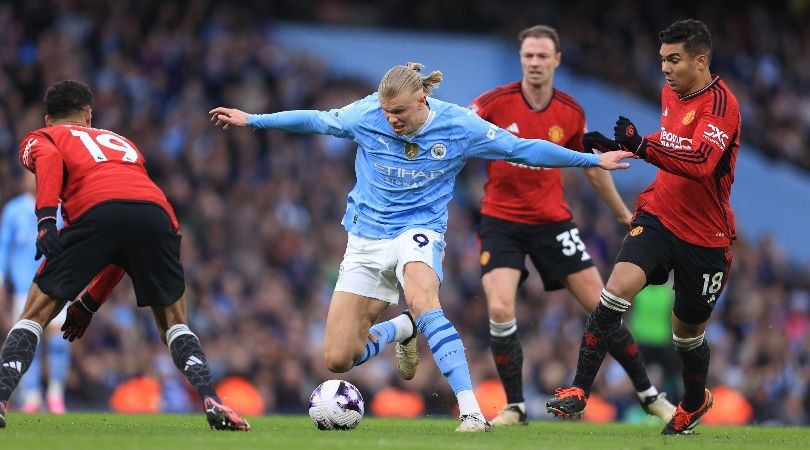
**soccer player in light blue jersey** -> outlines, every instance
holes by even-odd
[[[34,193],[36,189],[35,176],[26,170],[23,176],[24,192],[8,201],[3,209],[0,221],[0,289],[5,289],[4,281],[10,281],[13,288],[12,318],[15,322],[19,318],[25,304],[29,288],[40,263],[34,259],[36,251],[37,224]],[[62,339],[58,331],[65,319],[65,310],[61,311],[47,328],[46,354],[48,369],[47,391],[45,398],[48,412],[62,415],[65,411],[64,388],[70,362],[70,355],[68,343]],[[21,405],[20,410],[27,413],[35,413],[41,411],[43,400],[41,354],[37,353],[32,361],[27,373],[20,381]]]
[[[461,418],[458,432],[491,431],[473,394],[471,379],[461,338],[442,310],[439,297],[448,213],[447,205],[452,197],[455,179],[469,158],[500,159],[533,166],[559,167],[578,166],[620,170],[630,165],[621,161],[633,154],[619,151],[597,155],[574,152],[546,141],[522,139],[482,119],[466,108],[430,97],[430,92],[441,82],[442,76],[437,70],[426,76],[419,75],[423,65],[410,63],[393,67],[383,76],[377,92],[340,109],[328,111],[288,111],[263,115],[248,114],[237,109],[219,107],[210,111],[211,120],[226,129],[232,127],[270,128],[299,133],[327,134],[354,140],[358,145],[355,162],[356,184],[349,194],[347,208],[342,222],[348,233],[348,243],[328,313],[324,349],[327,367],[334,372],[345,372],[377,355],[388,343],[397,342],[397,366],[403,379],[413,378],[418,360],[415,337],[418,330],[425,336],[436,363],[457,397]],[[398,283],[402,287],[409,311],[391,320],[373,325],[385,308],[399,301]]]

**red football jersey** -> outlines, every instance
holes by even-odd
[[[36,174],[37,182],[36,208],[55,207],[61,202],[63,214],[67,223],[74,222],[93,206],[106,201],[123,200],[152,202],[162,207],[168,214],[176,231],[179,225],[172,208],[161,189],[150,179],[144,167],[144,158],[135,145],[126,138],[110,131],[76,125],[57,125],[36,130],[27,134],[20,144],[19,157],[24,167]]]
[[[661,129],[641,141],[645,159],[659,168],[655,181],[638,196],[637,211],[644,210],[656,215],[665,227],[681,239],[692,244],[707,247],[727,247],[736,236],[734,216],[729,200],[740,139],[741,121],[738,102],[725,83],[715,76],[708,86],[690,95],[680,97],[667,86],[663,87]]]
[[[499,219],[528,224],[545,224],[570,220],[572,216],[568,205],[563,196],[562,178],[559,168],[540,168],[504,161],[487,161],[488,179],[485,185],[481,213]],[[531,107],[523,95],[520,82],[513,82],[484,93],[474,100],[470,107],[482,118],[522,138],[544,139],[576,151],[582,151],[582,140],[585,128],[585,117],[583,109],[572,97],[555,88],[551,100],[543,110],[536,110]]]

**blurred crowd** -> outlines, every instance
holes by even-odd
[[[778,0],[767,2],[709,2],[694,0],[659,2],[636,0],[581,0],[561,2],[550,1],[486,0],[424,0],[371,2],[360,0],[320,0],[305,2],[282,0],[275,6],[277,15],[298,20],[316,20],[327,23],[412,28],[435,31],[457,31],[492,34],[513,41],[519,30],[538,23],[545,23],[557,27],[560,32],[564,62],[567,67],[600,77],[623,89],[659,103],[663,80],[657,63],[659,44],[656,34],[677,19],[698,18],[704,21],[712,32],[715,54],[712,63],[712,71],[720,74],[738,98],[744,125],[743,138],[762,149],[770,158],[783,159],[810,171],[810,155],[805,146],[810,137],[810,0]]]
[[[312,388],[325,379],[340,377],[356,383],[369,401],[376,392],[392,386],[421,395],[427,415],[450,415],[455,399],[423,346],[420,370],[413,382],[399,382],[390,351],[343,376],[327,372],[321,358],[326,312],[347,238],[339,223],[353,181],[354,146],[348,140],[213,128],[206,113],[214,106],[236,106],[251,112],[340,107],[376,88],[358,80],[333,77],[319,60],[276,46],[268,32],[275,17],[352,22],[341,11],[355,11],[367,23],[390,17],[391,25],[462,30],[461,20],[443,16],[446,7],[420,1],[409,2],[415,22],[405,22],[393,1],[377,2],[360,12],[362,2],[244,2],[243,8],[220,7],[214,2],[28,0],[0,7],[0,205],[18,192],[17,140],[28,130],[43,126],[41,98],[48,83],[67,78],[86,80],[95,91],[94,126],[114,130],[135,142],[146,158],[148,170],[175,207],[184,234],[182,257],[186,275],[191,327],[201,339],[216,379],[238,374],[258,387],[266,413],[303,414]],[[810,290],[807,267],[791,264],[775,241],[749,242],[743,238],[735,242],[733,273],[707,333],[713,350],[709,386],[725,385],[743,394],[752,407],[754,422],[810,425]],[[792,154],[790,141],[804,141],[810,123],[806,69],[810,34],[772,8],[746,18],[741,7],[717,15],[701,5],[701,17],[715,18],[716,69],[731,83],[743,106],[745,139],[762,139],[766,148],[807,163],[807,155]],[[199,408],[158,337],[149,312],[135,308],[134,294],[126,278],[96,316],[84,338],[72,344],[74,362],[67,388],[68,410],[107,410],[111,393],[123,381],[143,374],[161,381],[163,411],[192,412]],[[621,86],[646,80],[642,94],[658,97],[660,74],[641,71],[658,50],[654,33],[680,15],[648,1],[637,12],[632,1],[610,8],[591,6],[589,18],[562,7],[530,10],[525,6],[504,12],[502,3],[466,2],[471,24],[500,32],[513,30],[495,19],[517,18],[560,25],[568,64],[596,72]],[[449,222],[441,302],[464,340],[474,382],[497,378],[488,345],[489,328],[479,277],[479,257],[474,231],[485,172],[482,164],[473,161],[458,180]],[[585,315],[566,291],[546,293],[536,273],[521,288],[518,317],[525,355],[525,381],[530,416],[545,419],[544,400],[572,378]],[[673,291],[665,287],[646,291],[629,319],[648,360],[653,381],[679,401],[679,364],[669,341],[669,307]],[[603,276],[607,275],[624,232],[576,170],[568,170],[565,184],[576,222]],[[618,411],[618,418],[629,418],[635,407],[633,387],[615,363],[603,366],[595,391]],[[11,324],[8,300],[0,313],[0,330],[4,336]],[[623,192],[630,205],[636,192]],[[308,17],[300,4],[310,4]],[[392,307],[385,317],[399,313]]]

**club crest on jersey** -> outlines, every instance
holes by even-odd
[[[406,143],[404,147],[404,154],[407,158],[411,160],[415,158],[417,156],[419,149],[417,144],[413,143]]]
[[[434,144],[431,148],[431,156],[435,159],[442,159],[446,156],[447,152],[447,148],[444,144],[438,143]]]
[[[688,125],[694,120],[695,116],[695,110],[691,110],[683,117],[682,122],[683,125]]]
[[[486,266],[489,262],[491,258],[491,255],[489,251],[483,251],[480,256],[480,263],[482,266]]]
[[[550,126],[548,134],[550,140],[555,143],[558,143],[562,141],[564,137],[564,131],[559,125],[555,125],[551,127]]]
[[[644,230],[643,226],[637,226],[631,230],[629,234],[629,235],[634,237],[640,235],[643,231]]]

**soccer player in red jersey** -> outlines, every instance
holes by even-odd
[[[576,375],[572,388],[558,390],[556,397],[547,403],[548,411],[559,416],[579,415],[584,408],[592,383],[604,356],[591,342],[604,341],[610,349],[621,324],[621,316],[629,307],[636,294],[648,284],[663,284],[673,270],[675,297],[672,317],[673,343],[683,362],[684,398],[661,434],[691,434],[699,419],[712,407],[712,395],[705,385],[711,355],[704,335],[708,319],[727,281],[731,262],[730,245],[735,236],[734,217],[729,200],[740,136],[741,123],[738,101],[723,81],[708,70],[712,54],[711,36],[705,24],[696,20],[681,20],[659,33],[661,66],[666,82],[662,92],[661,128],[654,133],[642,138],[629,119],[620,116],[614,129],[615,141],[641,158],[659,168],[655,181],[639,195],[631,230],[625,238],[600,303],[589,318],[581,345]],[[601,137],[600,146],[611,147],[615,142]]]
[[[5,427],[8,400],[30,364],[43,329],[69,300],[73,300],[96,277],[112,277],[116,284],[124,270],[131,278],[139,306],[151,306],[163,342],[169,347],[175,364],[187,378],[203,400],[208,421],[212,428],[227,430],[249,430],[249,424],[221,402],[214,390],[212,378],[201,343],[187,325],[186,310],[184,298],[185,282],[179,259],[180,243],[179,224],[164,194],[147,175],[142,155],[131,141],[113,132],[91,127],[92,111],[92,91],[83,83],[66,79],[50,86],[45,95],[46,127],[28,133],[21,143],[19,156],[24,167],[36,175],[37,257],[46,256],[32,282],[22,315],[9,333],[0,351],[0,427]],[[59,233],[56,228],[56,210],[60,201],[66,225]]]
[[[486,297],[490,322],[490,345],[498,373],[507,394],[507,405],[491,423],[498,426],[527,424],[522,379],[523,353],[517,330],[515,310],[517,288],[529,276],[524,260],[529,256],[543,279],[545,290],[550,291],[567,288],[589,314],[595,308],[604,285],[601,277],[585,247],[564,196],[560,169],[531,167],[503,161],[489,161],[479,229],[481,278]],[[576,151],[583,151],[583,136],[586,126],[584,110],[571,96],[553,87],[554,70],[560,65],[559,37],[555,28],[538,24],[522,31],[518,35],[523,79],[486,92],[474,100],[470,107],[483,118],[523,138],[545,139]],[[644,409],[668,422],[676,408],[650,383],[635,341],[627,328],[621,325],[621,347],[611,353],[629,374]],[[629,226],[632,215],[617,192],[609,172],[598,168],[585,168],[585,174],[589,182],[621,223]]]

